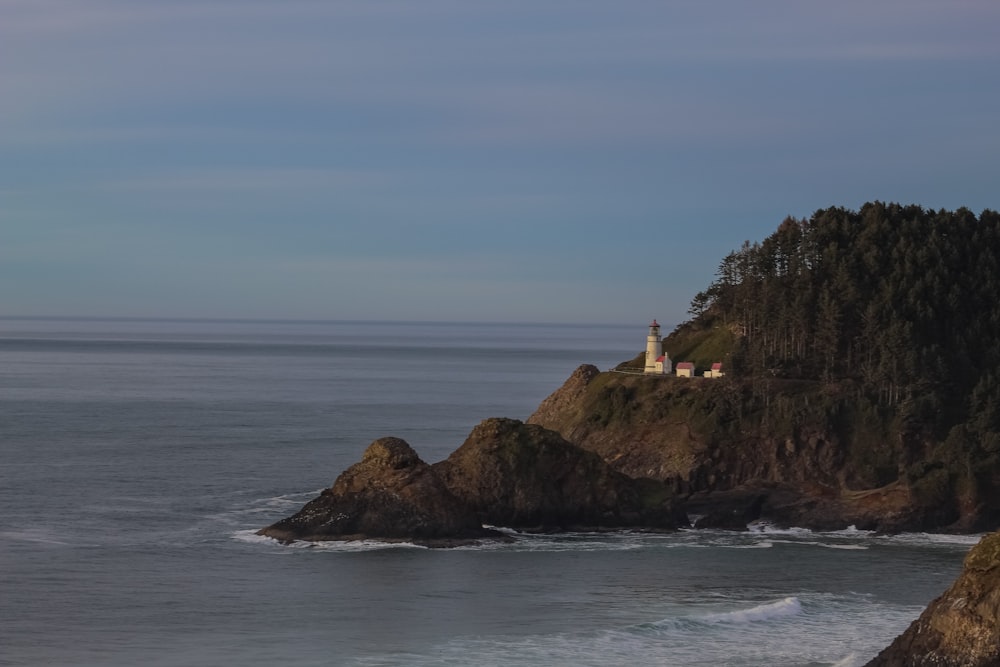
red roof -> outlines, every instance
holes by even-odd
[[[652,323],[649,325],[652,327],[659,327],[660,325],[658,323],[656,319],[654,319]]]
[[[722,369],[722,363],[720,362],[712,363],[711,370],[716,371],[718,371]]]
[[[684,369],[689,369],[693,370],[694,366],[693,362],[679,362],[676,366],[677,370]]]
[[[663,362],[665,359],[665,355],[661,355],[655,360],[658,362]]]

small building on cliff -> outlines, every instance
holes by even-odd
[[[712,364],[710,369],[705,371],[702,375],[706,378],[716,378],[723,377],[725,374],[722,368],[722,362],[716,362]]]
[[[676,377],[694,377],[694,373],[695,369],[693,362],[679,362],[676,366]]]
[[[654,375],[665,375],[670,373],[672,369],[672,363],[668,355],[663,351],[662,344],[662,339],[658,322],[654,319],[650,325],[647,340],[645,359],[644,373]]]

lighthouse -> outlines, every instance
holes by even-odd
[[[649,326],[649,332],[647,338],[644,372],[647,374],[669,374],[671,371],[671,363],[668,356],[663,352],[662,345],[662,340],[660,332],[660,326],[655,319]]]

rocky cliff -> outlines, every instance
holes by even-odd
[[[793,380],[756,380],[683,378],[602,372],[592,366],[581,366],[527,421],[558,432],[565,439],[600,456],[615,469],[631,477],[663,480],[686,498],[689,512],[717,517],[766,518],[781,524],[827,529],[848,527],[883,530],[981,530],[995,523],[999,514],[989,478],[962,477],[961,462],[949,457],[947,446],[910,423],[863,400],[856,386]]]
[[[962,572],[953,585],[941,596],[932,602],[916,621],[888,647],[865,667],[983,667],[1000,665],[1000,533],[991,533],[967,554]]]

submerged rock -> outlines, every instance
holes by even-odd
[[[513,528],[544,531],[625,528],[673,529],[687,524],[687,517],[667,486],[658,481],[633,479],[614,470],[596,454],[582,449],[566,441],[556,432],[514,419],[486,419],[474,429],[460,448],[434,467],[451,491],[476,511],[483,522]]]
[[[453,495],[430,466],[424,462],[404,440],[388,437],[374,441],[365,451],[361,461],[343,472],[332,486],[293,515],[261,530],[257,533],[286,542],[298,540],[310,541],[376,539],[391,541],[411,541],[432,546],[447,546],[486,537],[502,537],[498,532],[484,529],[476,513]]]
[[[888,647],[864,667],[983,667],[1000,665],[1000,532],[986,535],[967,555],[962,572],[952,586],[942,595],[931,603],[916,621]]]

